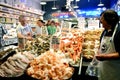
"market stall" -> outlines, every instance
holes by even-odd
[[[97,80],[97,77],[94,76],[92,77],[85,74],[86,69],[88,65],[91,61],[96,53],[99,47],[99,40],[101,33],[103,29],[100,29],[98,24],[99,24],[98,20],[90,20],[88,24],[90,26],[87,28],[85,28],[85,18],[83,17],[77,18],[76,13],[74,13],[76,21],[74,26],[72,26],[72,21],[68,20],[62,20],[61,23],[60,31],[55,33],[54,35],[45,36],[45,35],[36,36],[35,38],[30,41],[27,41],[23,44],[25,44],[24,49],[20,49],[18,46],[14,48],[8,48],[8,49],[1,52],[0,53],[0,79],[3,80],[18,80],[66,80],[76,80],[80,79],[85,80]],[[19,12],[14,17],[18,18],[18,14],[21,12],[26,12],[25,14],[29,17],[36,17],[41,15],[42,14],[32,12],[28,10],[28,11],[23,10],[25,9],[20,9],[12,7],[8,5],[0,4],[0,8],[1,8],[5,7],[8,12],[6,13],[10,13],[8,8],[13,8],[11,9]],[[5,42],[6,46],[17,43],[17,36],[14,29],[10,30],[9,29],[11,28],[7,27],[9,33],[5,36]],[[4,18],[2,17],[0,22],[4,22]],[[0,10],[3,11],[2,15],[6,11]],[[72,7],[68,5],[70,8]]]

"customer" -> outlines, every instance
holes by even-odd
[[[36,38],[36,26],[34,25],[31,26],[32,32],[32,37],[35,38]]]
[[[55,22],[56,32],[60,32],[60,23],[59,22]]]
[[[117,12],[116,12],[113,10],[105,10],[107,11],[103,11],[100,16],[100,21],[104,29],[104,30],[101,36],[101,41],[100,50],[98,54],[96,56],[97,59],[100,60],[99,68],[100,70],[100,75],[99,80],[120,80],[120,29],[119,18]]]
[[[26,17],[24,15],[20,15],[19,18],[19,22],[20,22],[17,27],[17,31],[18,43],[19,46],[22,50],[24,47],[26,39],[27,40],[32,40],[32,29],[31,28],[27,23]]]
[[[36,34],[39,35],[48,35],[47,27],[45,26],[45,22],[43,20],[39,20],[37,21]]]
[[[51,21],[50,25],[48,27],[47,25],[48,34],[51,35],[55,34],[56,32],[56,30],[55,21]]]

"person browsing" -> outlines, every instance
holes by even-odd
[[[25,40],[32,40],[32,31],[31,27],[27,24],[26,16],[22,15],[20,15],[19,18],[19,22],[20,22],[17,27],[17,34],[18,40],[18,44],[20,48],[24,48],[25,42]]]

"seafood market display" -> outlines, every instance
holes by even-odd
[[[45,53],[44,52],[49,50],[50,46],[50,36],[37,36],[34,40],[30,41],[27,41],[26,43],[25,50],[30,51],[31,51],[32,49],[33,53],[40,55],[41,53]]]
[[[64,53],[65,53],[68,58],[71,59],[70,62],[72,64],[80,63],[79,62],[80,58],[80,54],[82,50],[83,36],[79,33],[81,32],[77,33],[75,32],[73,33],[69,33],[64,37],[61,38],[60,43],[60,50]]]
[[[46,52],[37,57],[32,61],[30,62],[30,66],[27,70],[28,75],[29,75],[34,78],[41,80],[69,80],[67,79],[71,78],[72,75],[74,70],[73,68],[69,66],[68,62],[66,61],[65,56],[63,53],[58,53],[51,51],[47,51],[49,52]]]
[[[6,50],[0,52],[0,60],[1,60],[6,56],[12,51],[12,48],[10,48]]]
[[[0,65],[0,76],[3,77],[17,77],[22,75],[23,73],[24,75],[24,72],[26,69],[31,60],[35,59],[34,58],[34,54],[33,56],[30,52],[26,52],[26,51],[22,53],[21,52],[17,52],[17,54],[15,54],[7,59],[7,61],[6,61]]]
[[[82,52],[84,57],[88,59],[92,59],[99,47],[100,43],[99,40],[100,42],[100,36],[102,32],[103,29],[98,29],[100,30],[96,29],[98,30],[88,30],[84,32],[84,41],[82,47]]]
[[[73,66],[80,66],[79,64],[82,56],[81,55],[82,53],[84,57],[88,59],[92,59],[97,51],[99,47],[100,41],[99,43],[101,33],[103,29],[95,30],[85,30],[85,32],[75,29],[70,29],[68,30],[70,31],[66,30],[60,33],[56,33],[55,35],[50,36],[46,36],[40,35],[42,36],[36,36],[33,40],[29,41],[26,41],[24,50],[20,50],[20,52],[18,52],[19,50],[19,48],[16,49],[18,50],[14,55],[7,57],[7,59],[3,62],[1,62],[0,69],[0,77],[18,77],[24,74],[24,73],[28,75],[27,76],[40,80],[67,80],[71,78],[74,72],[74,70]],[[11,51],[11,49],[9,49],[2,52],[0,52],[0,60],[2,60],[3,59],[5,54],[9,51]],[[68,32],[65,32],[66,31]],[[51,50],[52,49],[54,50]]]

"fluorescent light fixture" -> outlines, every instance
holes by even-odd
[[[46,2],[40,2],[41,5],[46,5]]]
[[[101,10],[101,8],[97,8],[97,10]]]
[[[56,7],[52,7],[52,10],[56,10],[57,8]]]
[[[77,2],[81,0],[76,0],[76,2]]]
[[[101,3],[99,4],[97,5],[99,6],[103,6],[105,5]]]
[[[74,6],[72,7],[74,8],[78,8],[80,7],[76,5]]]
[[[80,10],[78,9],[75,11],[80,12]]]
[[[54,0],[52,10],[56,10],[57,8],[55,6],[55,0]]]
[[[101,0],[99,1],[101,2],[97,5],[100,6],[104,6],[104,5],[101,1]]]
[[[77,0],[76,0],[75,5],[72,7],[76,9],[80,7],[77,5],[77,3],[79,1],[81,0]]]

